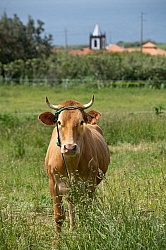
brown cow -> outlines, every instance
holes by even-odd
[[[91,196],[95,188],[101,181],[102,177],[99,173],[105,174],[107,170],[110,160],[110,156],[108,147],[103,137],[101,129],[96,123],[102,114],[94,110],[87,113],[84,110],[92,106],[94,99],[94,95],[91,101],[87,104],[84,105],[76,101],[69,100],[65,101],[58,105],[51,105],[46,96],[46,101],[49,107],[56,110],[55,115],[50,112],[45,112],[40,115],[39,118],[45,125],[55,125],[45,159],[46,168],[49,179],[49,185],[50,193],[53,199],[54,207],[54,216],[56,224],[56,232],[61,232],[61,226],[65,217],[62,201],[62,196],[68,193],[71,184],[76,185],[80,181],[86,184],[87,193]],[[75,224],[74,207],[71,197],[68,200],[70,224],[70,229],[73,229]]]

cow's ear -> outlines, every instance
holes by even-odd
[[[45,112],[41,114],[40,114],[38,118],[42,122],[47,125],[55,125],[56,124],[55,119],[55,115],[50,112]]]
[[[97,111],[93,110],[91,110],[87,113],[88,117],[88,123],[93,125],[97,123],[97,122],[101,117],[101,113]]]

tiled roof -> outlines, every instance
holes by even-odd
[[[68,54],[77,55],[86,55],[92,53],[92,50],[88,48],[85,48],[81,49],[76,49],[70,50],[69,49]]]
[[[124,52],[125,50],[125,49],[115,44],[112,44],[108,46],[107,45],[106,50],[109,52]]]
[[[148,43],[143,44],[142,48],[153,48],[157,49],[157,48],[156,44],[150,42],[146,42]]]

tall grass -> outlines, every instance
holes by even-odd
[[[165,124],[166,120],[166,116],[164,115],[158,116],[154,114],[156,113],[126,113],[128,112],[121,114],[113,114],[105,115],[104,119],[100,120],[100,125],[103,129],[107,142],[110,144],[127,143],[137,144],[143,141],[146,142],[154,142],[161,141],[165,139],[166,132],[166,128]]]
[[[66,219],[57,245],[57,249],[80,250],[97,250],[101,249],[110,250],[122,250],[126,249],[139,250],[166,250],[166,238],[165,234],[166,228],[166,210],[165,203],[166,191],[165,187],[166,183],[166,120],[165,113],[158,117],[154,114],[140,113],[128,114],[134,111],[129,108],[128,112],[115,112],[115,106],[113,111],[105,111],[102,119],[100,123],[106,139],[109,144],[111,155],[111,161],[108,172],[105,179],[97,189],[94,199],[85,203],[85,199],[77,195],[78,202],[76,202],[76,227],[73,232],[69,232],[69,221],[67,211],[67,205],[64,198],[66,213]],[[5,250],[11,250],[15,249],[22,250],[46,250],[51,248],[54,231],[53,211],[51,198],[48,189],[48,182],[44,167],[44,159],[51,133],[52,128],[41,125],[37,120],[37,116],[27,113],[23,115],[16,112],[5,112],[1,111],[0,118],[0,159],[1,163],[0,186],[0,249]],[[102,101],[103,95],[100,96],[101,102],[96,104],[100,106]],[[125,106],[127,102],[123,100]],[[26,97],[24,102],[27,104]],[[61,99],[65,97],[61,95]],[[25,109],[27,112],[27,105]]]

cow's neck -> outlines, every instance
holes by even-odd
[[[78,170],[79,161],[80,157],[79,155],[73,156],[69,156],[69,155],[67,156],[63,154],[62,157],[63,157],[63,161],[64,167],[67,173],[68,178],[71,179],[71,176],[77,176]]]

